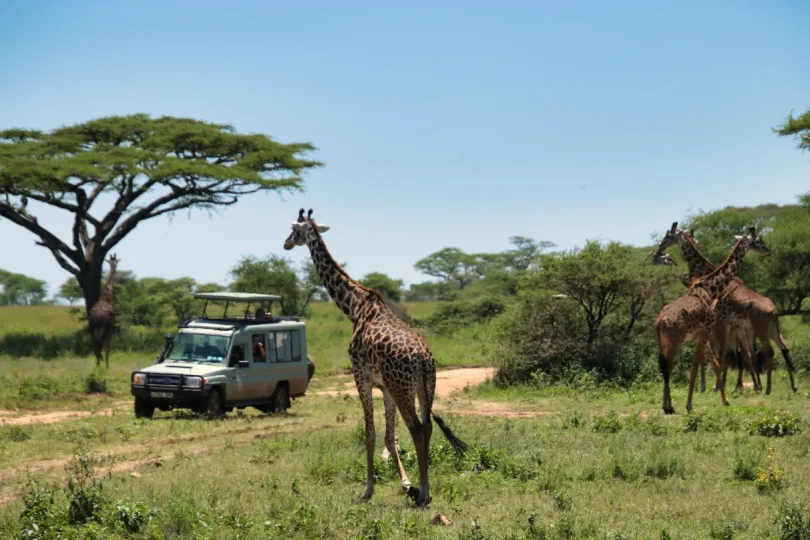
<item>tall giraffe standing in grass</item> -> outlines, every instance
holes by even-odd
[[[112,335],[115,329],[116,317],[114,299],[114,290],[116,271],[119,260],[114,253],[107,261],[110,266],[108,278],[99,299],[88,312],[87,317],[88,326],[91,336],[94,353],[97,361],[97,366],[101,364],[102,352],[104,355],[106,367],[109,368],[109,354]]]
[[[749,249],[769,256],[770,252],[756,232],[755,227],[750,227],[747,235],[737,237],[737,241],[725,261],[712,272],[692,282],[688,291],[677,299],[664,306],[655,321],[655,327],[659,350],[659,366],[664,379],[663,408],[666,415],[674,413],[670,392],[670,375],[674,361],[680,348],[685,341],[696,340],[696,348],[691,367],[687,411],[692,411],[692,399],[697,368],[707,352],[720,388],[722,403],[728,405],[722,380],[721,366],[710,343],[711,335],[717,323],[715,307],[726,291],[730,283],[739,272],[743,258]]]
[[[738,378],[737,389],[742,389],[742,361],[744,360],[752,377],[756,391],[762,389],[758,374],[754,369],[751,350],[754,334],[753,328],[746,311],[747,299],[740,288],[748,290],[739,277],[735,277],[732,281],[723,297],[719,301],[715,310],[717,322],[713,332],[718,354],[725,356],[729,335],[733,336],[736,346],[733,350],[738,369]],[[687,287],[695,280],[710,273],[716,269],[715,265],[702,254],[697,247],[691,233],[678,229],[675,221],[662,240],[653,256],[653,262],[657,264],[673,265],[674,261],[664,255],[664,251],[673,244],[678,244],[689,269],[689,276],[683,281]],[[700,362],[701,387],[700,391],[705,392],[705,372],[706,362]],[[728,364],[725,362],[721,384],[725,385]],[[719,390],[719,382],[714,386],[714,391]],[[738,347],[741,352],[742,358],[738,358]]]
[[[353,332],[349,347],[352,370],[364,413],[367,468],[367,481],[363,499],[370,499],[374,492],[375,481],[374,466],[375,433],[372,392],[374,386],[382,391],[385,411],[385,445],[401,478],[401,486],[419,507],[430,503],[428,472],[428,457],[432,428],[431,419],[435,421],[458,454],[463,455],[467,447],[432,410],[436,381],[436,368],[433,356],[423,339],[406,323],[395,315],[378,292],[363,286],[351,278],[329,253],[321,235],[329,227],[316,224],[311,215],[311,208],[306,218],[301,208],[297,221],[292,223],[292,231],[284,243],[284,249],[289,250],[296,246],[308,246],[314,266],[334,302],[353,323]],[[407,477],[396,447],[395,426],[397,408],[400,413],[412,437],[419,465],[420,487],[415,489]],[[417,395],[420,406],[419,415],[415,409],[414,402]]]
[[[746,327],[749,336],[746,343],[753,343],[751,336],[756,336],[760,342],[767,374],[765,394],[771,394],[774,351],[770,341],[776,342],[785,361],[789,376],[791,389],[795,393],[797,389],[794,375],[795,367],[791,354],[781,333],[778,312],[774,304],[770,299],[751,290],[738,277],[733,280],[723,300],[718,305],[718,309],[729,309],[736,324]],[[665,248],[677,241],[690,268],[689,280],[693,280],[714,270],[715,266],[699,250],[695,244],[693,235],[689,232],[677,230],[677,222],[675,222],[662,241],[656,254],[661,254]],[[742,363],[738,367],[738,388],[742,386]],[[748,364],[757,388],[758,372],[756,378],[749,359]],[[745,355],[742,338],[738,336],[738,343]],[[723,385],[727,373],[723,372]],[[761,380],[757,389],[762,390]]]

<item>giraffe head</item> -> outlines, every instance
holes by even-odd
[[[110,266],[110,272],[113,273],[116,271],[117,265],[120,260],[115,254],[112,254],[107,260],[107,261]]]
[[[674,262],[664,251],[671,246],[680,243],[684,231],[678,229],[678,221],[672,223],[671,228],[666,233],[660,243],[657,250],[652,254],[653,263],[675,266]]]
[[[678,266],[676,262],[671,258],[669,254],[665,253],[660,253],[656,252],[653,256],[653,263],[658,265],[673,266]]]
[[[750,250],[758,252],[765,256],[771,256],[771,251],[764,243],[760,235],[758,235],[754,226],[750,226],[748,229],[748,233],[744,235],[735,235],[735,239],[739,242],[743,242],[743,246]]]
[[[300,208],[297,220],[292,223],[292,231],[283,244],[284,250],[291,250],[293,247],[305,245],[316,236],[315,228],[320,234],[328,231],[330,227],[324,224],[316,224],[312,217],[312,209],[309,209],[306,218],[304,215],[305,209]]]

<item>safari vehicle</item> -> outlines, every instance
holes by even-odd
[[[165,411],[182,407],[214,418],[237,408],[254,407],[264,412],[282,412],[290,407],[292,399],[304,396],[314,370],[314,364],[307,353],[305,323],[298,317],[272,315],[272,303],[282,298],[274,295],[230,292],[195,293],[194,297],[204,301],[201,317],[181,323],[175,336],[168,335],[165,347],[153,365],[131,373],[131,393],[134,397],[135,417],[151,419],[156,408]],[[233,316],[228,315],[230,303],[247,303],[246,307]],[[224,309],[217,305],[208,306],[210,302],[225,302]],[[222,315],[209,315],[209,309]]]

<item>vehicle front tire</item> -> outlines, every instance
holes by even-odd
[[[289,393],[286,384],[278,384],[271,399],[271,403],[269,407],[269,412],[280,413],[285,412],[289,407],[290,400],[289,399]]]
[[[218,389],[212,389],[209,395],[206,403],[205,412],[207,417],[213,419],[222,417],[224,413],[223,400],[223,393]]]
[[[136,397],[134,401],[134,412],[136,418],[146,418],[148,419],[153,417],[155,406],[150,403],[144,398]]]

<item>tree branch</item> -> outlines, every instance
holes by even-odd
[[[53,247],[44,241],[39,241],[35,244],[45,247],[50,250],[59,265],[64,269],[73,275],[78,279],[81,273],[80,269],[70,265],[69,263],[58,250]]]
[[[78,267],[82,266],[82,261],[75,250],[70,249],[65,243],[53,234],[38,224],[37,219],[32,216],[24,216],[17,211],[7,203],[0,203],[0,216],[28,230],[40,238],[42,242],[36,242],[40,245],[44,245],[53,251],[55,250],[66,256]]]

